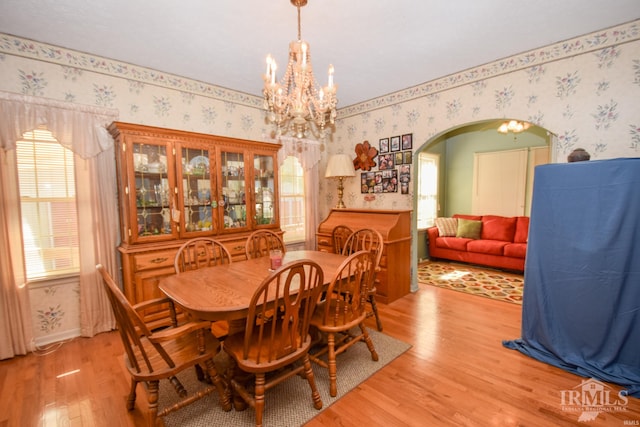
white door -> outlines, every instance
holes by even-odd
[[[472,213],[478,215],[520,216],[525,214],[525,203],[527,176],[528,148],[513,150],[483,153],[474,153],[474,173],[472,203]]]

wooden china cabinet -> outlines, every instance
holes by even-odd
[[[235,260],[244,259],[244,245],[249,234],[256,229],[266,228],[281,234],[279,225],[277,153],[280,145],[118,122],[113,122],[109,128],[118,148],[116,154],[121,230],[121,244],[118,248],[122,256],[123,282],[124,292],[131,303],[136,303],[163,296],[157,287],[160,278],[174,273],[174,257],[179,246],[187,240],[196,237],[212,236],[223,242]],[[149,321],[162,313],[145,313]]]

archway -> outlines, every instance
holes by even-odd
[[[413,167],[415,175],[413,182],[413,195],[412,208],[414,213],[412,221],[413,236],[412,241],[412,271],[416,272],[419,261],[428,256],[427,250],[426,229],[418,229],[419,203],[419,183],[421,179],[419,162],[420,154],[424,152],[440,154],[438,189],[438,216],[446,216],[450,214],[470,212],[470,205],[473,169],[473,157],[475,152],[488,152],[545,146],[549,148],[548,162],[554,162],[555,142],[556,138],[552,132],[533,124],[523,132],[502,134],[496,130],[503,122],[511,120],[502,118],[486,120],[458,125],[433,136],[417,147],[414,153]],[[417,274],[412,274],[412,290],[417,290]],[[531,178],[534,170],[530,170]]]

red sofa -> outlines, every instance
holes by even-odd
[[[439,235],[439,228],[434,226],[427,229],[427,234],[429,253],[431,259],[439,258],[482,265],[502,269],[518,271],[524,271],[529,225],[529,217],[522,216],[514,217],[507,217],[492,215],[479,216],[456,214],[452,218],[482,221],[481,231],[478,239],[450,236],[443,237]]]

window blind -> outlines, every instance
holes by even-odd
[[[60,145],[49,131],[39,129],[23,134],[23,140],[17,141],[16,150],[23,233],[23,246],[27,278],[31,280],[71,274],[79,272],[77,212],[73,153]]]

